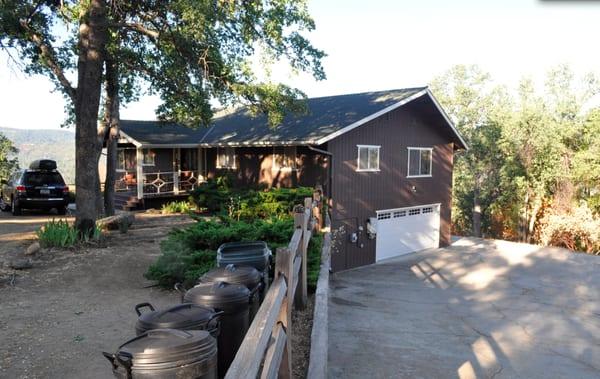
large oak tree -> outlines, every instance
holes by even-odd
[[[0,0],[0,43],[28,73],[43,74],[51,78],[67,99],[74,118],[76,133],[76,148],[77,226],[83,231],[91,229],[101,207],[99,201],[99,182],[97,165],[103,143],[107,138],[113,147],[118,123],[119,104],[136,98],[144,88],[161,98],[162,102],[156,111],[159,119],[179,122],[192,127],[199,127],[210,123],[215,103],[221,106],[244,103],[256,112],[266,112],[272,125],[276,125],[288,111],[296,111],[302,108],[298,100],[304,96],[301,91],[280,83],[260,82],[253,71],[251,61],[257,50],[275,62],[288,65],[296,70],[309,72],[317,79],[325,78],[321,63],[324,53],[314,47],[302,33],[314,29],[314,23],[308,13],[305,1],[283,0],[207,0],[123,1],[93,0],[71,1],[48,0],[30,1]],[[103,83],[105,83],[104,122],[98,127],[99,112]],[[114,150],[109,156],[109,165],[114,165]]]

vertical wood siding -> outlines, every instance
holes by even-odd
[[[332,253],[332,270],[337,271],[374,263],[376,241],[367,239],[364,231],[357,243],[349,243],[350,234],[358,231],[359,225],[366,229],[367,218],[376,216],[375,211],[424,204],[441,203],[440,246],[450,244],[452,172],[453,164],[453,145],[450,141],[446,126],[441,123],[441,118],[430,111],[432,105],[417,101],[382,116],[329,142],[329,151],[333,153],[333,197],[332,222],[334,242]],[[431,178],[407,178],[408,146],[413,147],[433,147]],[[371,145],[380,145],[380,172],[356,172],[358,144]]]
[[[257,186],[274,187],[290,187],[305,186],[312,187],[318,184],[325,185],[328,177],[327,172],[327,157],[300,145],[297,149],[297,170],[281,169],[273,169],[273,147],[236,147],[235,151],[236,157],[236,169],[216,169],[216,160],[217,148],[207,148],[207,178],[214,178],[222,175],[229,174],[234,178],[236,185],[253,187]]]

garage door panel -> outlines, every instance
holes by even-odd
[[[439,246],[439,235],[440,219],[439,204],[435,204],[377,212],[377,227],[376,258],[379,260],[401,255],[416,251]]]

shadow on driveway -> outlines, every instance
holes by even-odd
[[[382,263],[335,274],[332,278],[329,309],[329,377],[341,378],[600,378],[600,257],[568,252],[567,250],[501,241],[461,238],[449,247],[416,253]]]

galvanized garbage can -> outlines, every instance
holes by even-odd
[[[218,312],[211,308],[195,304],[189,303],[178,304],[162,310],[157,310],[149,303],[142,303],[135,306],[135,310],[139,317],[135,327],[136,335],[140,335],[149,330],[156,329],[204,330],[208,331],[214,338],[218,338],[219,334],[219,318],[222,312]],[[147,312],[141,312],[145,308],[151,309]]]
[[[224,267],[219,267],[211,270],[203,275],[200,279],[201,282],[209,283],[220,282],[224,282],[244,285],[250,292],[250,302],[249,323],[251,323],[260,306],[261,300],[260,296],[264,286],[262,275],[258,270],[250,266],[237,266],[233,264],[230,264]]]
[[[218,339],[218,369],[219,377],[224,377],[226,372],[234,358],[244,338],[249,326],[249,304],[250,292],[245,285],[217,282],[213,283],[201,283],[186,292],[183,298],[184,303],[192,303],[213,308],[224,313],[220,316],[220,333]]]
[[[207,331],[186,331],[171,329],[153,329],[122,344],[114,354],[103,352],[104,356],[111,362],[114,376],[120,379],[149,379],[176,378],[213,379],[217,378],[217,342]]]

